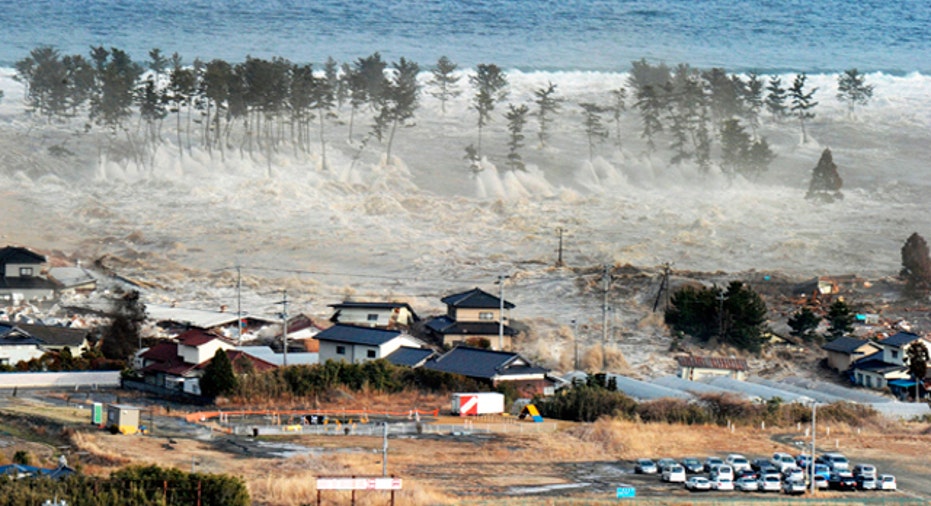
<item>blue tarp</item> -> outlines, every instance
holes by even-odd
[[[892,380],[888,382],[889,387],[890,386],[898,387],[902,388],[913,387],[915,386],[915,380],[895,379],[897,380]]]

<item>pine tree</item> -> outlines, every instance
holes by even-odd
[[[475,91],[472,102],[472,106],[478,114],[478,141],[476,151],[480,160],[482,153],[482,129],[490,122],[492,113],[496,104],[506,99],[508,94],[508,82],[506,76],[496,64],[479,64],[476,69],[476,73],[468,78]]]
[[[744,115],[751,130],[755,137],[760,124],[760,117],[764,104],[764,99],[763,95],[764,87],[764,83],[755,72],[750,72],[747,80],[745,84],[743,100],[745,105]]]
[[[915,402],[920,402],[919,396],[920,394],[919,386],[925,379],[927,375],[929,358],[929,351],[925,344],[923,339],[918,339],[909,345],[905,355],[905,360],[909,373],[915,381]]]
[[[807,134],[805,126],[806,120],[813,119],[816,115],[811,111],[819,103],[812,100],[818,88],[814,88],[810,91],[806,92],[805,85],[807,77],[805,73],[801,73],[796,75],[792,85],[788,91],[791,105],[790,110],[794,116],[798,119],[803,137],[803,143],[807,143]]]
[[[721,168],[723,173],[732,177],[742,172],[746,162],[751,143],[749,134],[747,134],[744,128],[737,119],[731,119],[724,122],[720,132],[721,142]]]
[[[833,338],[838,338],[852,332],[855,319],[855,315],[847,304],[841,300],[835,300],[828,309],[827,318],[830,324],[828,334]]]
[[[594,149],[597,143],[603,142],[608,136],[608,132],[602,120],[602,115],[606,110],[602,107],[592,103],[580,103],[579,105],[583,110],[583,123],[588,142],[590,160],[594,159]]]
[[[708,93],[710,109],[713,120],[716,125],[723,126],[724,122],[740,115],[741,107],[743,82],[736,76],[728,76],[725,70],[721,68],[714,68],[701,74]]]
[[[663,126],[660,119],[663,109],[663,101],[660,97],[661,92],[651,85],[646,85],[638,92],[636,106],[640,112],[643,125],[641,137],[647,139],[647,151],[649,155],[656,151],[655,139],[658,134],[663,131]]]
[[[766,89],[767,93],[765,101],[766,110],[772,115],[773,120],[777,122],[786,115],[787,108],[785,104],[787,97],[787,90],[783,87],[781,78],[775,75],[771,75]]]
[[[507,120],[507,127],[509,134],[507,165],[513,170],[525,170],[525,166],[519,151],[523,146],[524,139],[523,130],[526,123],[529,110],[527,105],[516,106],[513,104],[509,104],[509,109],[505,116]]]
[[[913,295],[923,295],[931,291],[931,259],[928,245],[922,236],[915,231],[906,241],[901,249],[902,267],[899,275],[906,279],[906,286],[907,292]]]
[[[541,147],[545,146],[549,136],[548,128],[550,115],[555,115],[559,110],[564,99],[556,96],[556,90],[557,86],[552,82],[548,82],[548,84],[533,91],[535,98],[534,102],[538,108],[534,114],[537,118],[539,125],[538,137]]]
[[[390,125],[390,129],[386,152],[386,159],[390,162],[392,145],[398,126],[413,118],[419,102],[420,86],[416,79],[420,69],[417,64],[402,57],[399,61],[392,64],[393,70],[391,79],[387,83],[383,108],[380,115]]]
[[[611,113],[613,121],[615,125],[615,144],[619,149],[621,146],[621,119],[623,114],[626,110],[626,106],[627,90],[623,87],[621,87],[610,91],[611,97],[611,106],[607,108],[607,111]]]
[[[848,114],[853,117],[856,105],[866,105],[872,97],[873,93],[874,87],[865,83],[865,76],[859,73],[857,69],[853,68],[845,71],[838,76],[838,85],[837,98],[848,103]]]
[[[842,188],[843,182],[834,163],[830,149],[825,149],[821,156],[817,165],[813,170],[812,177],[806,197],[808,199],[815,199],[826,202],[831,202],[837,199],[842,199],[843,195],[840,190]]]
[[[791,330],[790,334],[808,341],[812,340],[817,336],[814,332],[820,323],[821,319],[810,309],[806,307],[793,314],[788,320],[788,325]]]
[[[446,114],[446,105],[448,101],[461,95],[462,91],[459,88],[458,83],[461,77],[456,73],[458,66],[445,56],[441,56],[438,60],[436,65],[431,71],[432,77],[428,83],[434,89],[430,91],[430,95],[440,100],[442,113]]]

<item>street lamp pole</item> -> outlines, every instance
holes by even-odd
[[[509,275],[499,275],[497,279],[497,284],[499,284],[499,350],[503,350],[504,334],[504,280],[509,278]]]
[[[816,401],[812,400],[811,430],[812,434],[811,443],[810,466],[810,479],[811,493],[813,496],[816,490],[816,485],[814,477],[815,473],[815,458],[816,436]]]

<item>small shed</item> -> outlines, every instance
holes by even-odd
[[[134,434],[139,431],[140,419],[140,413],[143,408],[128,405],[116,404],[109,404],[107,411],[107,427],[114,428],[123,434]]]
[[[712,357],[687,355],[687,356],[677,356],[679,367],[678,377],[692,381],[697,381],[707,377],[729,377],[738,380],[744,380],[746,373],[749,369],[748,365],[746,360],[732,357],[725,358],[721,357]]]

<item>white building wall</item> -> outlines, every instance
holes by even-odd
[[[27,361],[40,357],[45,353],[34,344],[32,345],[20,345],[4,346],[0,347],[0,364],[15,366],[18,362]]]

